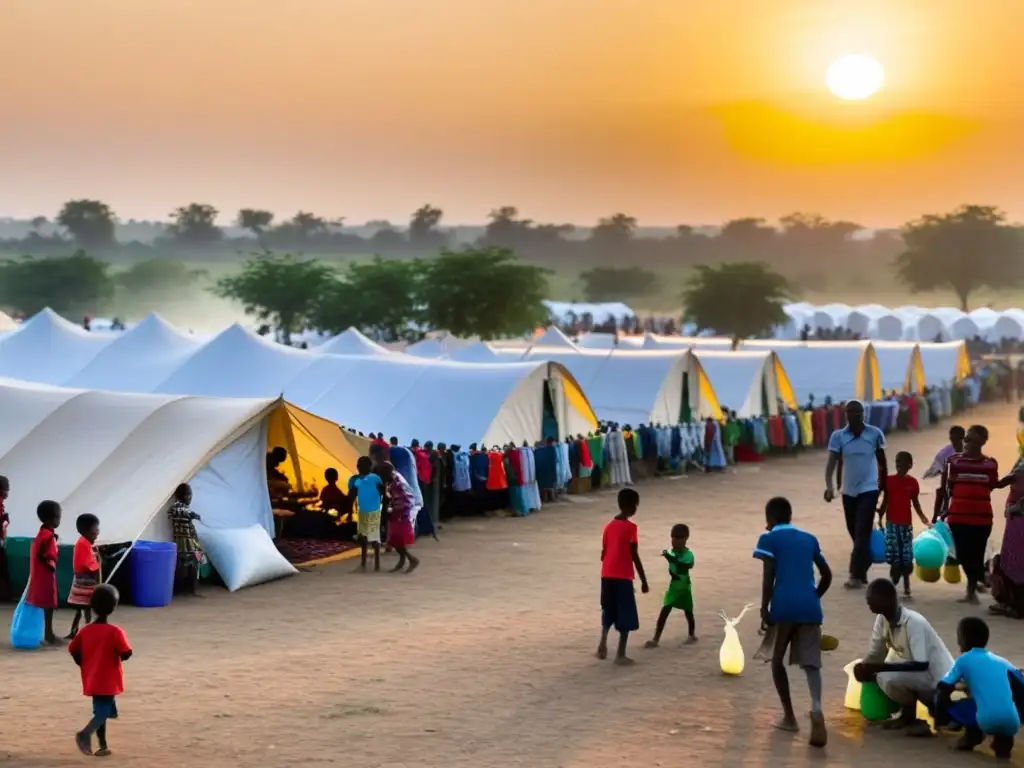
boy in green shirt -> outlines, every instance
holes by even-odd
[[[645,648],[655,648],[659,646],[660,639],[671,611],[675,609],[683,610],[688,624],[688,634],[687,643],[694,643],[698,639],[695,634],[695,621],[693,613],[693,601],[690,571],[694,565],[694,555],[688,547],[689,529],[686,524],[675,524],[671,530],[671,549],[663,551],[662,556],[668,561],[670,578],[670,583],[666,591],[661,612],[658,618],[654,638],[645,644]]]

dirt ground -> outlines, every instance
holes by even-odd
[[[698,766],[864,766],[907,759],[934,767],[991,763],[991,753],[965,756],[949,752],[949,736],[922,742],[868,728],[842,705],[847,680],[842,667],[864,651],[872,620],[860,594],[841,589],[849,548],[840,505],[822,502],[824,452],[815,451],[724,474],[647,482],[639,486],[641,552],[650,573],[652,593],[639,596],[642,628],[631,644],[636,667],[619,668],[593,658],[599,629],[598,594],[600,532],[614,508],[614,494],[606,493],[554,505],[527,519],[471,519],[446,526],[441,541],[416,545],[424,564],[414,575],[353,575],[351,560],[233,595],[213,590],[161,610],[120,609],[116,616],[136,648],[126,667],[126,694],[118,701],[122,719],[110,723],[111,763],[127,766],[283,766],[356,765],[362,768],[527,766],[531,768]],[[717,667],[723,624],[716,615],[721,608],[733,615],[759,597],[760,566],[749,554],[763,526],[763,502],[778,493],[795,501],[796,523],[817,534],[838,578],[825,600],[826,629],[842,643],[825,661],[825,704],[831,739],[824,753],[807,747],[805,731],[794,737],[771,729],[778,706],[768,667],[749,659],[758,644],[756,615],[750,613],[739,627],[748,665],[741,677],[725,678]],[[64,651],[16,652],[5,647],[0,653],[0,763],[15,766],[81,765],[71,736],[91,715],[74,664]],[[676,521],[691,525],[699,644],[681,648],[686,621],[672,617],[661,650],[645,651],[668,576],[660,554]],[[957,586],[918,584],[914,608],[928,615],[955,653],[955,623],[964,613]],[[1007,470],[1015,457],[1016,409],[990,406],[968,417],[991,430],[990,450]],[[945,427],[891,438],[890,451],[911,450],[919,477],[945,439]],[[992,648],[1024,663],[1023,625],[994,618]],[[807,711],[804,676],[796,669],[791,678],[798,711]],[[925,506],[930,508],[933,483],[925,480]],[[1014,764],[1024,766],[1024,745]]]

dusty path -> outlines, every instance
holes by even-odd
[[[826,657],[826,707],[832,738],[825,754],[808,750],[804,734],[795,738],[771,731],[778,706],[767,668],[748,659],[757,645],[755,615],[740,626],[749,666],[740,678],[725,678],[718,672],[719,608],[734,612],[759,596],[759,565],[749,554],[763,525],[763,503],[770,495],[786,494],[796,503],[797,523],[815,532],[840,578],[850,550],[839,505],[821,502],[824,453],[812,452],[798,459],[779,459],[729,475],[699,476],[641,484],[641,549],[652,579],[652,594],[640,598],[642,630],[632,643],[637,666],[625,670],[596,661],[599,532],[615,506],[609,493],[557,505],[527,519],[472,520],[448,526],[441,543],[420,543],[423,566],[412,576],[355,576],[347,562],[235,595],[208,590],[206,600],[182,600],[165,610],[123,609],[116,615],[135,645],[119,720],[109,726],[114,764],[128,766],[317,766],[574,767],[737,766],[870,765],[907,759],[933,767],[991,764],[992,755],[968,757],[948,753],[948,738],[923,743],[865,728],[841,708],[846,680],[841,668],[865,647],[871,621],[861,596],[836,588],[825,598],[826,630],[840,638],[841,648]],[[17,653],[6,648],[0,651],[0,763],[15,766],[76,766],[86,759],[75,753],[71,734],[89,718],[88,700],[81,698],[77,669],[64,652]],[[671,620],[662,649],[645,652],[667,576],[659,554],[675,521],[689,523],[697,562],[694,578],[700,644],[680,649],[686,621]],[[919,584],[914,608],[928,615],[953,647],[955,621],[964,613],[955,587]],[[970,416],[992,430],[991,451],[1007,469],[1015,456],[1015,408],[990,406]],[[945,439],[945,428],[894,437],[890,448],[913,451],[919,476]],[[993,620],[994,649],[1024,664],[1024,625]],[[806,691],[799,671],[793,678],[798,710],[806,708]]]

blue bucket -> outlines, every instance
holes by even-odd
[[[130,555],[129,569],[133,603],[138,607],[163,607],[169,605],[172,599],[177,558],[176,543],[144,541],[140,540],[135,543]]]
[[[878,528],[872,530],[871,543],[871,548],[872,560],[874,564],[886,563],[886,541],[885,532]]]

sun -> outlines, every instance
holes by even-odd
[[[826,74],[826,83],[829,90],[840,99],[851,101],[864,100],[876,94],[885,83],[885,72],[883,66],[874,58],[860,53],[841,57],[829,65]]]

